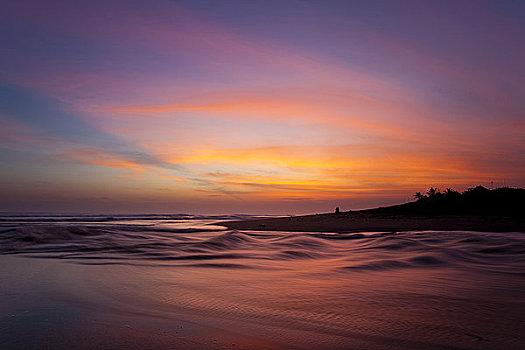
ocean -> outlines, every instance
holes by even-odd
[[[259,218],[263,216],[239,215],[208,216],[204,215],[101,215],[67,216],[3,215],[0,219],[0,349],[166,349],[525,349],[525,232],[502,233],[453,231],[430,231],[349,233],[234,231],[220,225],[221,221]]]

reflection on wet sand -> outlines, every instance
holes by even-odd
[[[0,345],[4,348],[39,348],[68,349],[74,344],[79,349],[105,348],[264,349],[385,349],[457,348],[474,349],[519,348],[525,345],[523,322],[525,287],[524,263],[525,237],[523,233],[433,232],[327,234],[323,233],[234,231],[189,231],[129,226],[72,226],[24,225],[3,230],[2,237],[4,252],[23,256],[1,256]]]

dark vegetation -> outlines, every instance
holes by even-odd
[[[417,201],[388,207],[384,207],[368,210],[370,212],[398,215],[422,215],[429,216],[452,215],[473,215],[496,216],[525,217],[525,189],[504,187],[491,190],[481,186],[476,186],[461,193],[449,188],[442,192],[437,189],[432,187],[423,194],[418,192],[413,196]]]

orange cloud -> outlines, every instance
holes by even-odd
[[[147,133],[164,127],[166,120],[185,120],[189,113],[211,121],[224,120],[238,121],[242,123],[252,122],[268,124],[294,123],[300,127],[319,128],[329,133],[335,130],[347,130],[353,135],[366,135],[426,142],[431,135],[422,135],[420,130],[431,129],[437,134],[448,126],[422,119],[423,115],[427,116],[432,113],[413,102],[394,101],[364,94],[358,91],[332,88],[320,91],[301,89],[278,89],[268,92],[263,91],[238,93],[233,92],[225,92],[218,94],[204,94],[185,99],[187,103],[176,103],[106,107],[100,111],[106,116],[98,120],[99,125],[110,128],[111,132],[118,132],[117,127],[124,133]],[[202,130],[206,130],[205,123]]]
[[[57,155],[56,158],[71,159],[98,166],[119,169],[131,170],[141,172],[147,170],[144,166],[136,162],[121,158],[98,149],[90,148],[84,148]]]
[[[349,145],[344,147],[327,147],[311,146],[307,147],[289,146],[243,149],[193,149],[185,155],[176,157],[167,161],[181,163],[194,170],[197,176],[219,187],[251,198],[293,196],[322,199],[388,192],[392,189],[410,191],[432,184],[437,185],[458,185],[487,181],[493,174],[476,167],[460,158],[454,159],[438,152],[423,155],[417,151],[387,154],[384,150]],[[231,171],[217,171],[217,169],[231,169]]]

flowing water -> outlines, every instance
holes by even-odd
[[[135,216],[22,216],[0,217],[0,276],[3,282],[0,288],[0,348],[69,348],[73,342],[76,348],[135,348],[358,349],[525,349],[525,233],[440,232],[436,231],[353,233],[232,231],[220,226],[220,221],[252,218],[247,216],[139,215]],[[68,335],[59,338],[56,333],[65,329]]]

